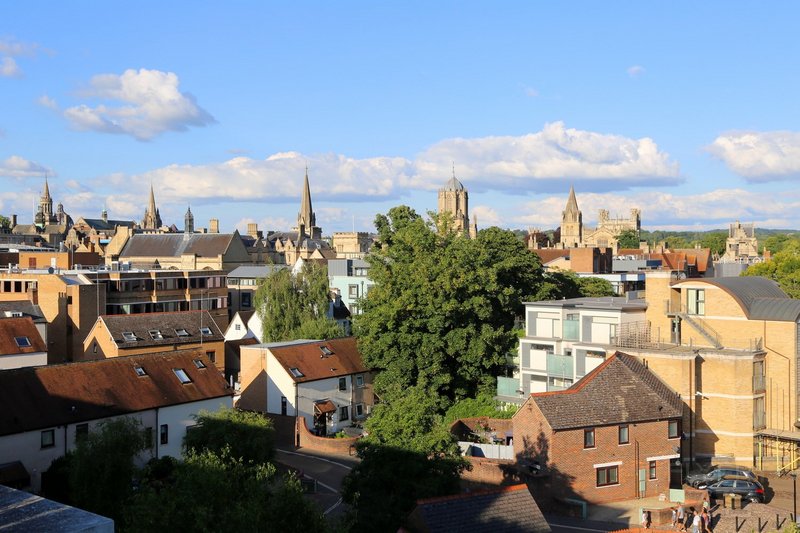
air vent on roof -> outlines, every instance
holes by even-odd
[[[163,336],[160,330],[159,330],[153,329],[155,330],[149,330],[149,334],[153,340],[163,340]]]
[[[304,377],[304,374],[297,368],[293,368],[290,368],[290,373],[291,373],[293,377],[298,378]]]
[[[10,312],[10,317],[23,317],[23,313],[18,311],[14,311]]]
[[[126,332],[122,332],[122,335],[125,342],[135,342],[138,340],[136,335],[133,332],[127,331]]]

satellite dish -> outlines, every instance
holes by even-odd
[[[49,274],[53,274],[54,272],[55,271],[53,267],[51,266],[52,267],[48,267],[48,272]]]

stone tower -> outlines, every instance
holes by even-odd
[[[571,186],[565,209],[562,214],[560,238],[561,248],[568,248],[579,247],[583,242],[583,229],[582,214],[577,204],[574,188]]]
[[[34,221],[37,226],[44,227],[45,225],[52,224],[57,222],[55,215],[53,213],[53,202],[50,194],[48,181],[46,177],[42,194],[40,198],[38,210]]]
[[[155,201],[153,187],[151,182],[150,198],[148,207],[145,212],[144,216],[141,223],[141,227],[144,229],[148,229],[152,230],[159,229],[162,225],[162,223],[159,211],[156,206]]]
[[[298,233],[298,242],[305,238],[317,239],[321,239],[321,228],[316,226],[315,214],[313,210],[312,205],[308,175],[307,166],[306,169],[303,190],[301,198],[301,206],[298,214],[297,225],[295,229]]]
[[[468,235],[474,238],[477,232],[477,224],[476,219],[471,225],[469,221],[468,202],[468,192],[463,185],[456,177],[453,168],[453,175],[438,193],[438,211],[440,214],[446,212],[450,213],[452,217],[452,227],[454,231]]]
[[[185,220],[184,233],[189,234],[194,233],[194,217],[189,206],[185,215]]]

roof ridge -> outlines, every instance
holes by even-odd
[[[527,485],[523,483],[519,484],[488,489],[484,489],[471,492],[463,492],[457,494],[428,498],[415,501],[417,505],[422,505],[469,498],[470,497],[480,496],[494,494],[499,494],[520,491],[518,490],[528,489]]]

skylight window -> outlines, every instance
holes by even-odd
[[[175,329],[175,334],[179,337],[188,337],[189,335],[188,331],[187,330],[183,328],[178,328],[180,329]]]
[[[293,377],[298,378],[304,377],[304,374],[297,368],[293,368],[290,368],[290,373],[291,373]]]
[[[327,346],[320,346],[320,350],[321,350],[323,356],[325,357],[333,355],[334,352]]]
[[[135,342],[137,341],[137,337],[133,332],[127,331],[126,332],[122,332],[122,335],[125,342]]]
[[[208,336],[212,335],[212,332],[210,328],[208,327],[201,327],[200,330],[201,335]]]
[[[206,366],[202,360],[200,359],[194,359],[194,363],[195,365],[198,369],[202,369],[206,368]]]
[[[23,348],[27,347],[31,347],[31,343],[28,337],[24,336],[18,336],[20,337],[15,337],[15,341],[18,347]]]
[[[188,375],[182,368],[174,368],[173,371],[179,380],[182,384],[187,384],[192,382],[191,378]]]
[[[163,336],[160,330],[155,329],[153,330],[149,330],[149,334],[153,340],[163,340]]]
[[[138,366],[134,366],[134,370],[137,376],[142,377],[147,376],[147,373],[143,367],[136,365]]]

